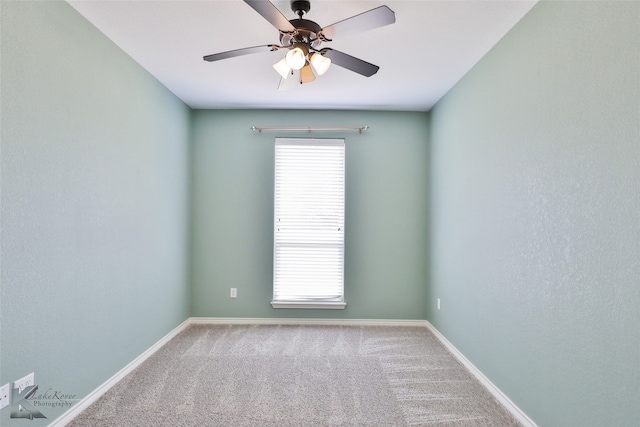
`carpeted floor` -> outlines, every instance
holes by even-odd
[[[254,427],[319,426],[478,426],[496,427],[521,426],[442,345],[426,328],[411,327],[217,325],[193,325],[173,339],[70,423],[70,427],[197,426]]]

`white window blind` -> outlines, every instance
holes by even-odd
[[[274,278],[273,298],[275,307],[277,302],[304,303],[320,303],[343,302],[344,219],[345,169],[345,145],[343,139],[307,139],[277,138],[275,144]]]

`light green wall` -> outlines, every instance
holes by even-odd
[[[65,2],[2,1],[1,6],[1,277],[1,385],[33,372],[41,391],[51,389],[84,397],[189,316],[187,240],[189,109]],[[0,413],[1,426],[44,426],[62,413],[63,409],[42,408],[48,420],[9,420],[9,407]]]
[[[319,317],[355,318],[423,319],[426,311],[428,178],[427,113],[332,111],[194,111],[192,126],[192,274],[193,316],[240,317]],[[345,297],[348,307],[344,310],[311,310],[273,309],[270,305],[272,295],[273,191],[274,137],[279,136],[295,136],[310,137],[309,133],[253,133],[250,126],[343,126],[368,124],[372,128],[361,135],[356,132],[311,134],[311,137],[346,137],[346,154]],[[230,287],[238,288],[238,299],[229,299]]]
[[[436,106],[431,115],[432,268],[428,319],[485,374],[540,426],[589,427],[637,426],[640,419],[640,149],[640,2],[544,2],[537,4],[505,38]],[[435,310],[435,298],[441,298],[442,310]]]

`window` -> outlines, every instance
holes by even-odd
[[[273,308],[345,308],[343,296],[344,246],[345,145],[343,139],[305,139],[277,138],[275,144],[274,265]]]

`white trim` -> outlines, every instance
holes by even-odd
[[[141,364],[174,337],[188,326],[192,322],[190,317],[157,342],[114,375],[74,405],[62,415],[49,424],[49,427],[61,427],[65,426],[70,422],[78,415],[92,404],[117,383]]]
[[[532,420],[513,402],[496,386],[471,362],[450,342],[428,321],[424,321],[425,325],[440,341],[464,366],[509,412],[521,423],[526,427],[538,427],[533,420]]]
[[[314,309],[343,309],[347,306],[345,302],[307,302],[285,301],[272,301],[271,304],[274,309],[291,308]]]
[[[219,324],[242,325],[248,324],[259,325],[334,325],[338,326],[342,325],[347,326],[394,326],[425,327],[425,320],[405,320],[361,319],[331,319],[309,318],[228,318],[206,317],[196,317],[190,319],[192,324]]]

